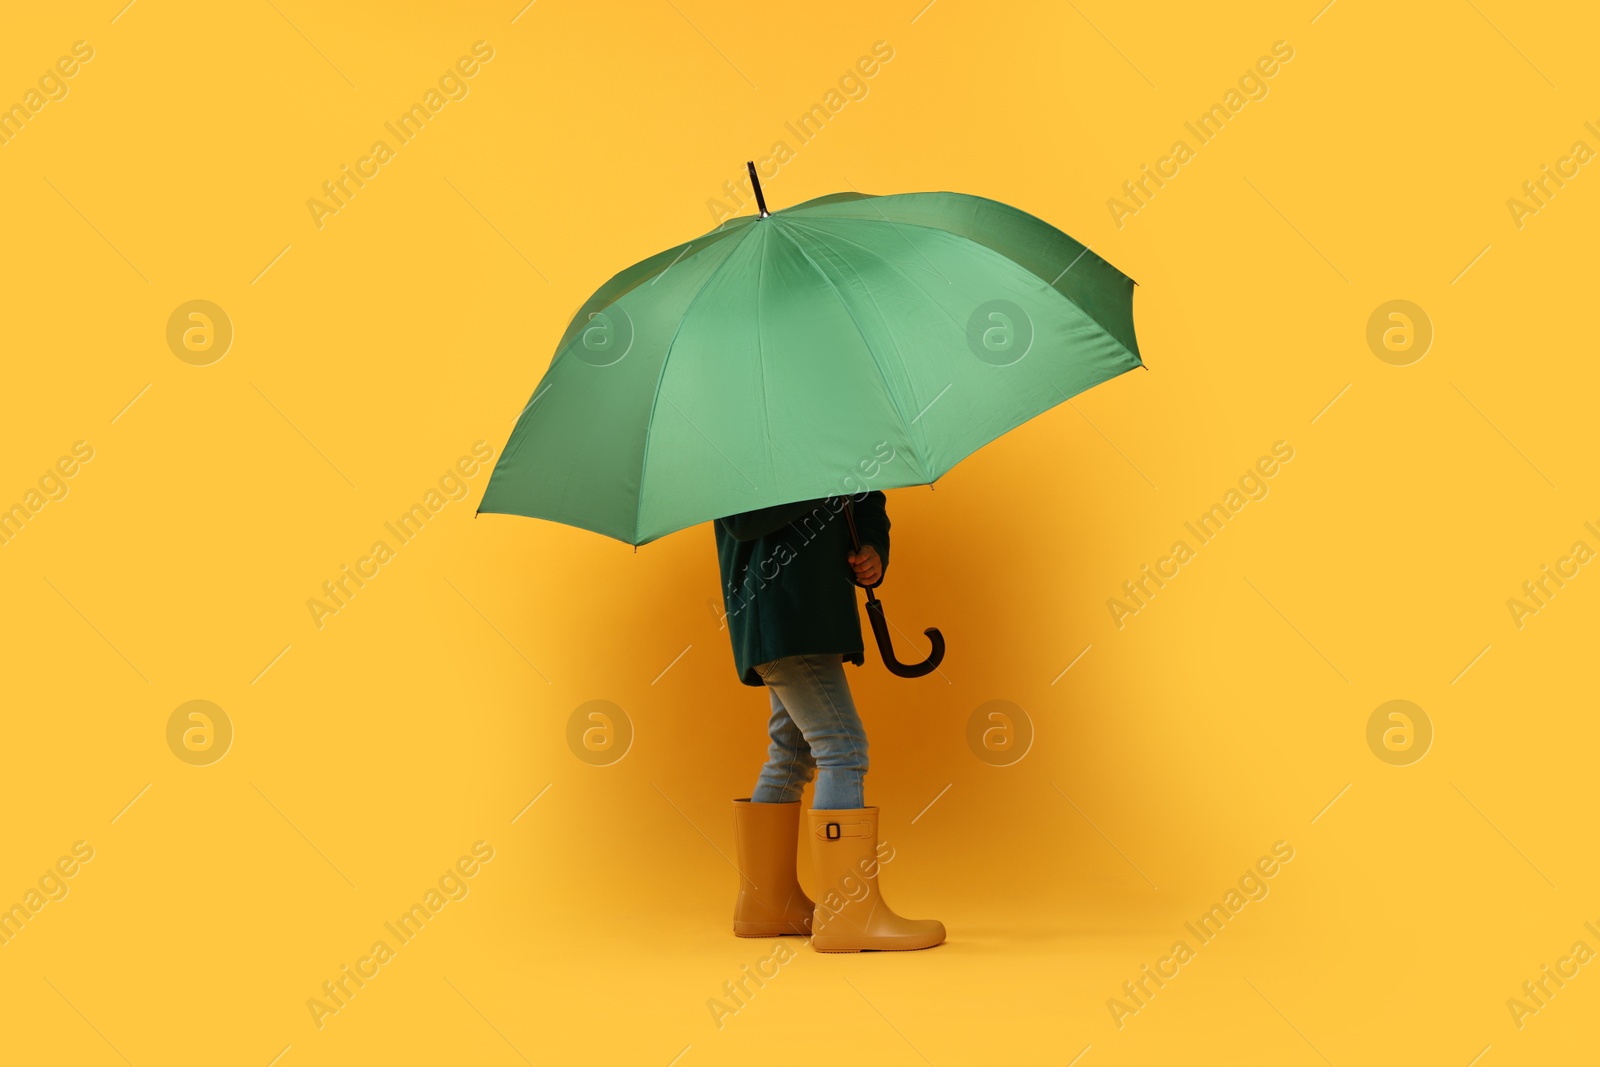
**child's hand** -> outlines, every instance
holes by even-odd
[[[853,570],[855,581],[864,587],[876,585],[882,578],[883,570],[880,558],[874,546],[868,545],[863,547],[859,553],[848,554],[847,559]]]

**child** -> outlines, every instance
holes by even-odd
[[[733,932],[744,937],[812,934],[812,948],[826,952],[924,949],[944,942],[946,930],[938,920],[908,920],[893,914],[878,893],[878,808],[864,805],[863,778],[868,768],[867,741],[845,678],[842,662],[864,663],[864,650],[854,586],[877,587],[889,556],[889,525],[883,492],[867,492],[857,502],[842,496],[776,506],[719,519],[714,523],[730,637],[742,682],[768,688],[771,706],[769,755],[751,798],[733,801],[740,880]],[[823,904],[816,905],[800,890],[795,871],[801,791],[815,776],[816,786],[806,825]],[[854,552],[844,508],[851,507],[862,548]]]

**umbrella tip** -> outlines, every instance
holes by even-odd
[[[747,161],[747,167],[759,211],[759,218],[766,218],[771,213],[767,210],[758,175],[753,161]]]

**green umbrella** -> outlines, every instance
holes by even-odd
[[[783,503],[931,483],[980,446],[1089,387],[1141,365],[1132,318],[1132,281],[1085,246],[1036,217],[996,201],[959,193],[832,194],[769,214],[753,166],[749,167],[760,215],[740,217],[620,272],[591,296],[571,321],[496,465],[479,510],[537,517],[592,530],[637,546],[710,519]],[[875,631],[882,612],[868,590]]]

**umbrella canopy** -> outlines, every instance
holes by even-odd
[[[636,545],[711,519],[782,503],[932,482],[982,445],[1085,389],[1141,365],[1132,318],[1133,281],[1077,241],[1034,216],[995,201],[949,191],[878,196],[838,193],[768,214],[735,218],[696,240],[668,249],[616,275],[589,299],[572,321],[496,464],[479,510],[542,518],[591,530]]]

